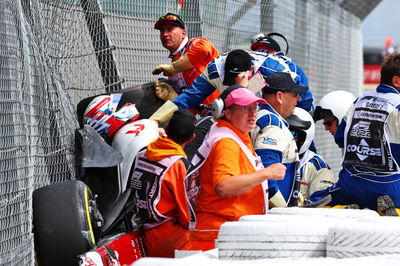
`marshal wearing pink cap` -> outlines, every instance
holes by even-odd
[[[258,103],[266,104],[266,101],[256,96],[249,90],[239,85],[232,85],[223,92],[220,98],[214,101],[213,106],[222,112],[207,134],[201,146],[197,151],[192,160],[198,168],[192,170],[192,174],[198,172],[201,186],[198,190],[197,203],[195,211],[196,220],[193,219],[191,237],[193,250],[207,250],[215,248],[215,242],[220,226],[227,221],[236,221],[243,215],[259,215],[264,214],[268,208],[267,180],[271,179],[278,180],[283,179],[286,169],[283,164],[272,164],[265,169],[256,155],[249,134],[256,126]]]

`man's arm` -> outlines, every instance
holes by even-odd
[[[171,101],[177,105],[179,109],[191,109],[196,107],[217,89],[209,82],[204,71],[200,76],[196,78],[191,86],[173,100]]]
[[[323,190],[333,185],[337,180],[333,172],[325,161],[320,157],[315,157],[304,165],[301,181],[300,190],[305,198],[309,199],[315,192]],[[313,198],[313,201],[317,201],[321,199]]]
[[[287,147],[287,138],[284,134],[282,130],[279,126],[279,122],[275,119],[266,115],[266,116],[259,118],[257,122],[260,127],[261,125],[262,130],[258,127],[252,132],[257,132],[253,141],[254,146],[256,152],[260,157],[264,166],[267,167],[272,164],[277,163],[283,163],[283,152]],[[283,207],[287,206],[287,202],[281,192],[278,184],[276,180],[268,180],[269,192],[269,203],[271,207]],[[286,170],[285,173],[286,176]]]
[[[157,75],[161,73],[166,76],[172,76],[180,72],[183,72],[192,68],[193,68],[193,66],[190,61],[188,56],[185,54],[182,56],[177,60],[170,64],[161,64],[154,68],[152,72],[153,75]]]
[[[196,66],[200,71],[202,67],[203,68],[210,62],[215,58],[219,56],[219,52],[209,40],[205,38],[197,37],[199,38],[195,38],[191,39],[191,44],[190,42],[189,48],[185,53],[189,58],[189,59],[193,66]]]
[[[288,142],[285,135],[283,134],[282,129],[277,126],[273,125],[266,125],[262,130],[257,128],[252,132],[258,132],[255,137],[253,144],[256,152],[261,158],[264,167],[268,167],[270,165],[274,163],[282,163],[283,159],[283,152],[287,147]],[[263,119],[258,119],[259,122]],[[266,121],[270,121],[267,118]]]
[[[226,197],[239,195],[244,193],[256,186],[260,184],[265,180],[275,178],[280,179],[284,176],[285,168],[282,164],[276,164],[267,169],[263,169],[259,171],[255,171],[253,167],[248,160],[247,156],[243,152],[238,144],[232,139],[228,138],[224,138],[213,144],[212,151],[208,158],[212,163],[212,167],[209,173],[206,173],[209,175],[216,194],[221,197]]]
[[[283,164],[277,163],[278,164],[273,164],[268,167],[252,173],[233,176],[225,179],[218,184],[215,189],[216,194],[221,197],[228,197],[240,195],[260,184],[265,180],[270,179],[279,180],[283,179],[285,174],[286,168]]]

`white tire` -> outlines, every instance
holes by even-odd
[[[367,209],[347,209],[325,208],[311,208],[289,207],[277,207],[273,208],[269,211],[269,214],[290,215],[299,215],[314,216],[337,217],[343,217],[352,218],[356,219],[360,217],[377,217],[380,215],[375,211]]]
[[[334,226],[330,229],[327,244],[327,256],[338,258],[345,258],[371,256],[375,256],[389,254],[400,254],[400,218],[396,217],[381,217],[382,219],[374,219],[373,222],[356,221],[338,226]],[[385,218],[396,218],[394,219],[384,219]]]
[[[218,248],[225,250],[283,250],[306,251],[313,250],[324,251],[326,248],[326,242],[315,243],[293,242],[284,242],[272,241],[264,242],[234,241],[230,241],[228,242],[218,242]]]
[[[327,221],[322,223],[317,220],[310,220],[303,222],[297,220],[268,223],[269,222],[228,222],[223,224],[219,231],[217,243],[217,247],[219,251],[219,258],[225,258],[234,257],[238,259],[263,258],[290,257],[302,257],[325,256],[326,250],[326,245],[329,228],[335,221]]]
[[[233,260],[257,260],[265,258],[297,258],[324,257],[326,253],[325,251],[318,251],[314,250],[306,251],[281,250],[240,250],[236,249],[234,250],[223,250],[219,251],[219,259],[224,260],[228,260],[226,259]]]
[[[240,217],[239,221],[242,222],[295,222],[295,221],[299,223],[299,224],[310,221],[318,221],[322,222],[328,219],[331,219],[331,217],[327,217],[321,216],[322,217],[314,216],[299,215],[279,214],[281,215],[275,214],[265,214],[263,215],[248,215]]]

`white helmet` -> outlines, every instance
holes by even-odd
[[[120,193],[125,190],[127,185],[131,168],[136,155],[142,148],[147,146],[150,142],[158,138],[158,125],[155,121],[146,119],[141,119],[143,120],[138,120],[131,123],[127,124],[117,131],[114,137],[112,142],[112,146],[121,153],[123,157],[123,161],[118,166]]]
[[[297,146],[300,154],[304,154],[310,146],[313,140],[315,132],[315,126],[314,121],[312,117],[308,112],[301,108],[295,107],[293,114],[286,118],[286,120],[289,124],[289,129],[295,137]]]
[[[114,100],[115,96],[113,95],[103,95],[94,98],[89,104],[85,110],[83,119],[84,123],[89,125],[95,129],[103,138],[112,138],[116,131],[126,124],[137,119],[139,115],[139,113],[134,104],[130,103],[127,103],[124,105],[117,111],[117,106],[120,99]]]
[[[341,90],[336,90],[338,91],[333,91],[325,95],[320,101],[316,107],[314,114],[314,120],[317,121],[327,116],[333,116],[337,118],[340,124],[340,122],[347,111],[356,98],[353,94],[347,91]]]

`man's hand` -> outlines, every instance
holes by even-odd
[[[152,74],[155,75],[157,75],[161,73],[163,73],[164,76],[171,76],[175,74],[176,73],[174,67],[173,68],[172,64],[161,64],[157,66],[152,70]]]
[[[155,93],[157,97],[164,101],[171,100],[172,100],[178,96],[178,95],[174,89],[173,88],[173,87],[166,83],[157,81],[155,83]]]
[[[158,128],[159,137],[160,136],[167,137],[167,135],[164,128]]]
[[[273,164],[272,164],[266,168],[264,170],[268,176],[267,180],[268,179],[277,180],[283,180],[286,172],[286,168],[283,164],[279,163],[275,163]]]
[[[160,127],[157,126],[159,126],[158,123],[158,121],[153,119],[149,119],[149,121],[151,121],[155,123],[156,123],[157,128],[158,128],[158,132],[159,136],[167,137],[166,133],[164,128]]]
[[[241,73],[236,76],[235,80],[235,84],[240,85],[246,88],[248,87],[249,79],[250,75],[250,71],[245,71]]]

